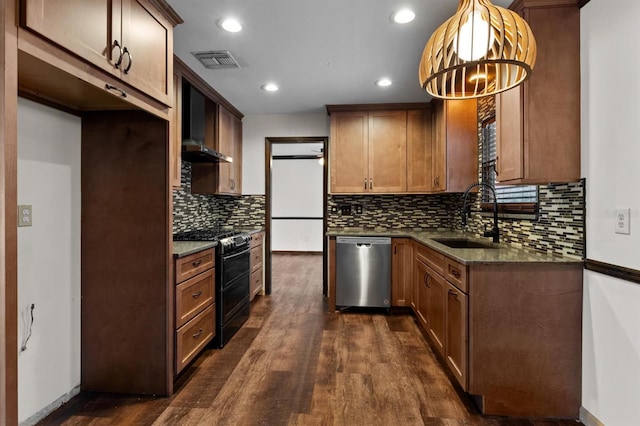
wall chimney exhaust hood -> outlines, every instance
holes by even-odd
[[[228,156],[213,149],[205,145],[205,126],[206,120],[205,99],[204,95],[183,79],[182,98],[182,160],[194,163],[213,162],[221,162],[230,163],[233,161],[232,157]]]

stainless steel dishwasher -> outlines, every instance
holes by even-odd
[[[390,308],[391,270],[391,238],[383,237],[336,237],[336,305],[340,307],[375,307]]]

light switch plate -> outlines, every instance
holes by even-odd
[[[614,209],[615,227],[615,233],[620,234],[630,234],[630,211],[629,207],[624,209]]]
[[[32,205],[18,205],[18,227],[23,227],[32,226]]]

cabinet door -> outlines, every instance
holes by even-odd
[[[126,48],[121,66],[123,80],[167,105],[171,105],[171,86],[173,41],[172,36],[173,30],[172,25],[153,10],[146,0],[122,0],[122,35],[123,53]]]
[[[233,131],[232,135],[233,145],[233,154],[232,173],[231,180],[232,192],[239,195],[242,194],[242,122],[237,116],[232,116],[232,127]]]
[[[234,148],[233,131],[233,114],[221,105],[218,106],[217,149],[221,153],[232,157],[234,162],[236,161]],[[234,173],[234,163],[218,163],[218,192],[228,194],[233,192],[232,186],[232,181]]]
[[[431,187],[432,191],[444,191],[446,188],[446,179],[447,161],[446,140],[447,136],[446,131],[446,113],[445,102],[441,101],[435,101],[432,158],[432,176]]]
[[[437,348],[442,355],[445,355],[446,333],[446,315],[445,317],[447,283],[442,277],[427,267],[427,274],[426,283],[429,291],[428,306],[428,333]]]
[[[428,330],[429,326],[428,321],[429,296],[430,296],[428,285],[428,267],[422,262],[416,259],[415,261],[414,278],[414,285],[416,289],[415,296],[415,312],[420,323]]]
[[[364,112],[333,112],[331,117],[330,164],[331,193],[362,193],[368,191],[368,114]]]
[[[109,0],[21,0],[21,25],[41,35],[99,67],[115,75],[120,75],[120,71],[114,68],[112,58],[118,59],[119,53],[113,44],[116,39],[121,45],[120,34],[120,7],[112,7],[113,1]]]
[[[522,87],[517,87],[496,95],[496,137],[497,159],[497,181],[502,182],[523,178],[523,122]]]
[[[407,112],[407,192],[428,192],[432,191],[433,181],[432,153],[433,147],[432,113],[430,109],[425,110],[413,110]]]
[[[413,252],[411,239],[399,238],[393,239],[392,258],[392,288],[391,290],[392,296],[391,306],[411,306],[413,295],[412,280]]]
[[[466,390],[468,378],[467,372],[468,330],[467,322],[468,314],[467,296],[451,284],[446,283],[446,330],[447,334],[446,339],[446,362],[452,372],[463,389]]]
[[[406,160],[407,115],[406,111],[392,111],[388,112],[369,112],[369,137],[368,141],[369,159],[369,192],[380,193],[391,193],[406,192]]]

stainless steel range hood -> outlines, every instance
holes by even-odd
[[[182,95],[182,160],[194,163],[213,162],[223,162],[230,163],[233,161],[232,157],[219,152],[209,147],[204,144],[205,134],[206,113],[205,100],[204,95],[183,79]]]
[[[227,156],[204,145],[200,142],[196,140],[183,140],[182,145],[182,160],[194,163],[211,162],[223,162],[230,163],[234,161],[231,156]]]

